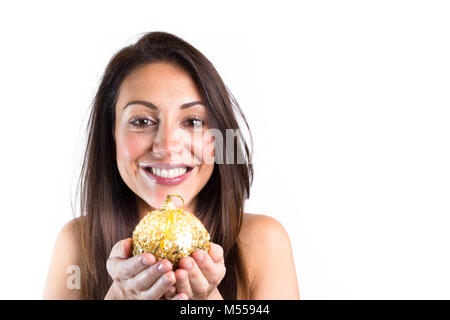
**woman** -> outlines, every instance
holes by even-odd
[[[108,64],[96,94],[89,121],[87,147],[80,179],[81,216],[64,225],[57,238],[44,292],[44,298],[55,299],[299,299],[297,281],[289,237],[279,222],[267,216],[243,213],[244,200],[248,198],[253,175],[250,152],[246,140],[239,134],[238,115],[248,125],[239,106],[227,89],[211,62],[201,53],[183,40],[169,33],[152,32],[143,36],[138,42],[119,51]],[[130,237],[135,226],[148,211],[159,209],[167,194],[178,194],[185,200],[184,210],[195,213],[209,231],[212,243],[209,251],[197,250],[189,257],[184,257],[175,271],[168,260],[155,261],[155,257],[148,253],[132,257]],[[79,270],[79,284],[74,286],[69,283],[74,276],[70,270]],[[226,138],[230,130],[235,133],[230,141]]]

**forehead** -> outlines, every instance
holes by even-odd
[[[120,87],[119,94],[119,101],[123,98],[127,99],[132,98],[166,99],[176,98],[187,99],[200,99],[201,96],[195,83],[191,77],[184,69],[177,65],[165,62],[156,62],[139,67],[134,70],[125,78]]]

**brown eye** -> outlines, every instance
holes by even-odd
[[[187,120],[184,123],[186,126],[196,128],[200,128],[205,125],[205,121],[203,119],[197,118],[191,118]]]
[[[139,116],[130,120],[130,124],[132,127],[139,128],[144,128],[152,125],[153,121],[148,118],[144,116]]]

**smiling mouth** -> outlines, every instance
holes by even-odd
[[[193,169],[192,167],[181,167],[169,169],[160,168],[152,167],[146,167],[145,170],[150,173],[154,175],[162,178],[166,178],[170,179],[175,178],[182,176]]]

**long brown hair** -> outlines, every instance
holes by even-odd
[[[191,45],[175,35],[164,32],[151,32],[142,36],[136,43],[122,49],[113,56],[105,70],[95,97],[89,119],[87,131],[87,144],[78,187],[80,197],[81,223],[82,275],[82,290],[84,299],[103,299],[112,283],[106,269],[106,261],[113,245],[119,240],[130,237],[139,219],[136,199],[137,195],[133,193],[120,177],[116,161],[116,148],[112,132],[115,121],[115,109],[120,85],[126,76],[137,67],[154,62],[163,61],[176,64],[186,70],[195,82],[206,104],[209,124],[226,136],[226,129],[240,129],[237,116],[242,119],[248,131],[253,146],[252,136],[243,112],[212,64],[204,55]],[[236,141],[224,141],[224,150],[235,149],[236,153],[231,164],[225,158],[225,154],[216,151],[216,161],[212,175],[202,190],[197,194],[195,214],[204,224],[211,236],[211,240],[223,247],[227,273],[218,288],[224,299],[236,299],[238,282],[243,289],[243,296],[249,298],[249,281],[242,253],[237,239],[242,225],[244,201],[249,197],[253,179],[252,152],[243,135],[236,135]],[[246,161],[236,161],[240,157]]]

